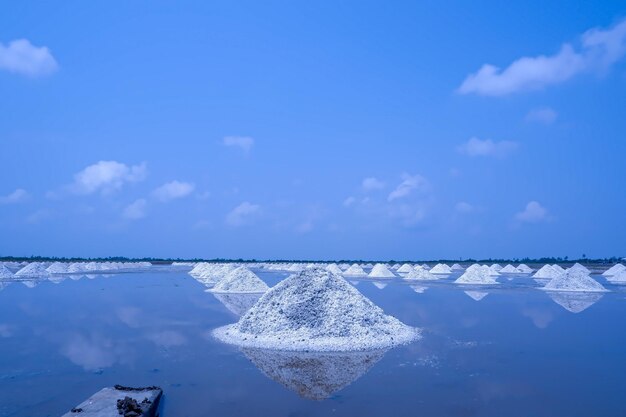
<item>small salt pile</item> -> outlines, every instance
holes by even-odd
[[[515,274],[520,272],[513,266],[514,265],[509,264],[507,265],[498,272],[501,274]]]
[[[398,274],[399,273],[408,273],[412,271],[413,269],[413,267],[409,264],[406,263],[397,269]]]
[[[475,264],[466,269],[465,273],[458,278],[454,283],[461,284],[476,284],[480,285],[493,284],[498,284],[498,282],[492,277],[490,269],[488,266],[483,266]]]
[[[326,267],[326,270],[329,270],[327,271],[337,274],[341,274],[344,272],[334,263],[331,264]]]
[[[621,271],[614,274],[606,277],[607,280],[612,283],[619,284],[626,284],[626,268],[622,270]]]
[[[440,278],[430,272],[423,269],[418,269],[416,268],[404,276],[403,278],[407,280],[436,280]]]
[[[615,275],[620,273],[624,271],[626,271],[626,266],[620,263],[619,263],[606,270],[602,275],[606,277],[607,277]]]
[[[435,266],[429,271],[432,274],[449,274],[453,271],[451,269],[448,265],[440,263]]]
[[[46,268],[45,264],[38,262],[34,262],[27,265],[15,273],[15,277],[46,277],[50,275]]]
[[[533,272],[533,269],[532,269],[528,266],[525,264],[520,264],[516,269],[521,273],[525,274],[529,274]]]
[[[297,351],[347,351],[383,348],[413,341],[421,336],[419,330],[408,326],[391,316],[385,315],[383,311],[342,278],[322,269],[309,269],[289,277],[272,288],[261,297],[255,306],[248,311],[236,324],[225,326],[213,331],[214,336],[226,343],[250,347]]]
[[[15,276],[14,275],[4,264],[0,264],[0,279],[7,279],[12,278]]]
[[[67,272],[70,273],[81,273],[85,271],[83,264],[78,262],[76,262],[71,264],[70,264],[67,269]]]
[[[422,268],[426,270],[430,270],[430,267],[425,263],[421,265]]]
[[[368,277],[373,278],[391,278],[395,277],[395,274],[388,269],[385,264],[378,263],[373,267],[371,271],[368,275]]]
[[[553,279],[545,285],[542,289],[548,291],[563,291],[586,292],[603,292],[607,291],[602,285],[590,277],[589,275],[579,268],[571,268]]]
[[[233,270],[227,274],[215,284],[215,286],[207,291],[219,293],[265,293],[269,288],[259,277],[247,268],[242,266]]]
[[[70,266],[66,263],[59,262],[55,262],[49,266],[46,270],[50,273],[53,274],[63,274],[68,272],[68,266]]]
[[[546,264],[537,271],[533,276],[533,278],[542,279],[550,279],[555,278],[564,272],[560,271],[553,267],[552,265]]]
[[[492,264],[490,267],[493,271],[500,272],[503,268],[500,264],[494,263],[496,264]]]
[[[352,265],[349,268],[344,271],[343,275],[348,276],[363,276],[367,275],[365,271],[357,264],[356,263]]]
[[[568,270],[579,272],[589,275],[591,272],[591,271],[579,263],[575,263],[572,267],[568,268]]]
[[[452,265],[451,270],[454,271],[463,271],[464,269],[460,264],[456,263]]]

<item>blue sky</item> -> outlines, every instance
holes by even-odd
[[[0,5],[0,255],[310,258],[420,259],[473,257],[604,256],[626,255],[626,135],[626,4],[622,2],[480,2],[202,2],[42,2],[16,1]]]

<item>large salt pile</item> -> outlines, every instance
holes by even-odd
[[[21,269],[15,273],[15,277],[46,277],[50,275],[48,271],[46,271],[46,264],[38,262],[34,262],[25,266]]]
[[[560,271],[553,267],[552,265],[546,264],[537,271],[533,276],[533,278],[542,279],[550,279],[555,278],[564,272]]]
[[[253,307],[262,295],[262,293],[213,293],[213,296],[219,300],[227,309],[239,317],[246,313],[249,309]]]
[[[0,279],[5,279],[12,278],[15,276],[14,275],[5,265],[1,264],[0,265]]]
[[[579,263],[575,263],[572,267],[568,268],[568,271],[574,271],[583,273],[588,275],[592,272],[591,271]]]
[[[464,269],[460,264],[456,263],[452,265],[451,268],[452,271],[463,271]]]
[[[68,272],[68,266],[70,266],[66,263],[59,262],[55,262],[49,266],[46,270],[50,273],[53,274],[63,274]]]
[[[605,277],[609,282],[617,284],[625,284],[626,282],[626,269],[623,270],[610,276]]]
[[[207,291],[223,293],[265,293],[269,288],[259,277],[247,268],[242,266],[235,269],[230,272],[217,282],[213,288]]]
[[[607,291],[602,285],[590,277],[589,275],[579,268],[570,268],[563,273],[549,281],[542,289],[548,291],[562,291],[585,292],[603,292]]]
[[[416,268],[404,276],[403,278],[407,280],[436,280],[441,278],[421,268]]]
[[[330,272],[337,274],[341,274],[344,272],[334,263],[327,265],[326,270],[328,270]]]
[[[368,275],[368,277],[375,278],[391,278],[395,277],[395,274],[389,270],[385,264],[377,263],[372,269]]]
[[[491,284],[498,284],[498,282],[492,277],[490,268],[487,266],[483,266],[475,264],[466,269],[465,273],[458,278],[454,283],[461,284],[476,284],[480,285]]]
[[[412,271],[413,269],[414,268],[410,265],[406,263],[397,269],[398,274],[399,273],[408,273]]]
[[[359,265],[355,263],[345,270],[343,274],[346,276],[363,276],[367,275],[365,271]]]
[[[432,274],[449,274],[453,271],[451,269],[448,265],[440,263],[436,265],[429,271]]]
[[[626,271],[626,267],[623,264],[619,263],[606,270],[602,275],[606,277],[615,275],[620,273],[624,271]]]
[[[213,334],[224,342],[249,347],[265,348],[298,351],[345,351],[383,348],[412,341],[420,336],[419,330],[408,326],[393,317],[385,315],[383,311],[337,274],[333,274],[322,269],[309,269],[293,275],[273,287],[261,297],[255,306],[251,309],[235,324],[216,329]]]
[[[529,274],[533,272],[533,269],[532,269],[528,266],[525,264],[520,264],[516,269],[521,273],[525,274]]]
[[[507,265],[498,272],[501,274],[515,274],[520,272],[513,266],[514,265],[509,264]]]

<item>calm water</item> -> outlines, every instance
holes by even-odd
[[[211,329],[234,321],[254,299],[234,296],[217,298],[183,272],[158,272],[40,282],[36,286],[13,283],[0,290],[0,416],[59,416],[106,385],[161,385],[164,389],[163,416],[438,416],[626,416],[626,290],[613,286],[611,294],[552,298],[547,294],[530,287],[537,285],[529,278],[501,279],[503,286],[468,293],[447,282],[413,288],[397,279],[384,286],[367,279],[352,281],[364,295],[406,323],[426,329],[422,341],[390,350],[338,355],[299,354],[239,349],[219,343],[210,336]],[[271,286],[287,275],[259,273]]]

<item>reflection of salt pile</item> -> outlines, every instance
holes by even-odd
[[[387,265],[381,264],[379,263],[374,266],[371,271],[368,275],[368,277],[377,278],[391,278],[395,277],[395,274],[389,270],[386,266]]]
[[[416,285],[410,285],[414,292],[419,293],[424,293],[428,288],[428,287]]]
[[[555,292],[551,291],[547,293],[555,302],[567,310],[573,313],[577,313],[581,312],[597,302],[603,297],[603,293],[593,292]]]
[[[520,272],[513,266],[514,265],[508,264],[499,271],[500,274],[515,274]]]
[[[379,289],[384,289],[388,284],[383,282],[375,281],[373,281],[372,284]]]
[[[616,275],[624,271],[626,271],[626,267],[623,264],[619,263],[606,270],[602,275],[608,277]]]
[[[517,269],[519,273],[528,274],[532,273],[534,271],[530,267],[525,264],[520,264],[517,268]]]
[[[546,264],[537,271],[533,276],[533,278],[542,279],[550,279],[555,278],[564,272],[560,271],[553,267],[552,265]]]
[[[208,291],[212,292],[227,293],[265,293],[269,288],[260,278],[246,267],[240,267],[231,271],[218,281],[213,288]]]
[[[454,282],[458,284],[477,284],[481,285],[488,284],[498,284],[498,282],[492,277],[490,268],[486,266],[475,264],[466,269],[465,273],[462,275]]]
[[[324,400],[352,383],[364,374],[385,355],[385,350],[343,353],[321,352],[296,352],[243,348],[243,353],[268,377],[295,392],[300,396],[312,400]]]
[[[337,274],[341,274],[344,272],[334,263],[331,264],[326,267],[326,270],[329,270],[327,271]]]
[[[409,342],[419,337],[419,330],[405,325],[395,318],[387,315],[340,276],[321,269],[307,269],[282,281],[263,295],[254,307],[250,310],[235,324],[216,329],[213,334],[223,342],[249,347],[268,348],[286,350],[342,351],[376,349]]]
[[[1,264],[0,265],[0,279],[5,279],[12,278],[15,276],[14,275],[5,265]]]
[[[46,271],[46,265],[42,263],[38,262],[34,262],[27,265],[15,273],[15,277],[46,277],[50,275],[48,271]]]
[[[452,265],[451,270],[454,271],[463,271],[464,269],[460,264],[456,263]]]
[[[240,316],[246,313],[258,301],[262,294],[258,293],[213,293],[214,296],[229,310],[236,315]]]
[[[480,301],[481,300],[489,294],[488,292],[478,291],[465,291],[466,296],[467,295],[476,301]]]
[[[52,263],[47,269],[48,272],[52,274],[61,274],[68,273],[68,267],[69,265],[67,263],[57,262]]]
[[[403,278],[407,280],[436,280],[440,278],[429,272],[421,268],[416,268],[404,276]]]
[[[607,277],[605,278],[610,282],[616,284],[622,284],[626,283],[626,269],[622,270],[622,271]]]
[[[397,272],[402,273],[408,273],[412,271],[413,269],[414,268],[410,265],[406,263],[397,269]]]
[[[365,271],[357,264],[354,264],[351,266],[346,270],[342,273],[346,276],[363,276],[367,275]]]
[[[590,277],[589,275],[579,268],[571,268],[553,279],[545,285],[542,289],[548,291],[562,291],[585,292],[602,292],[607,291],[602,285]]]
[[[432,274],[450,274],[452,271],[450,267],[448,265],[439,263],[440,264],[435,265],[429,272]]]

